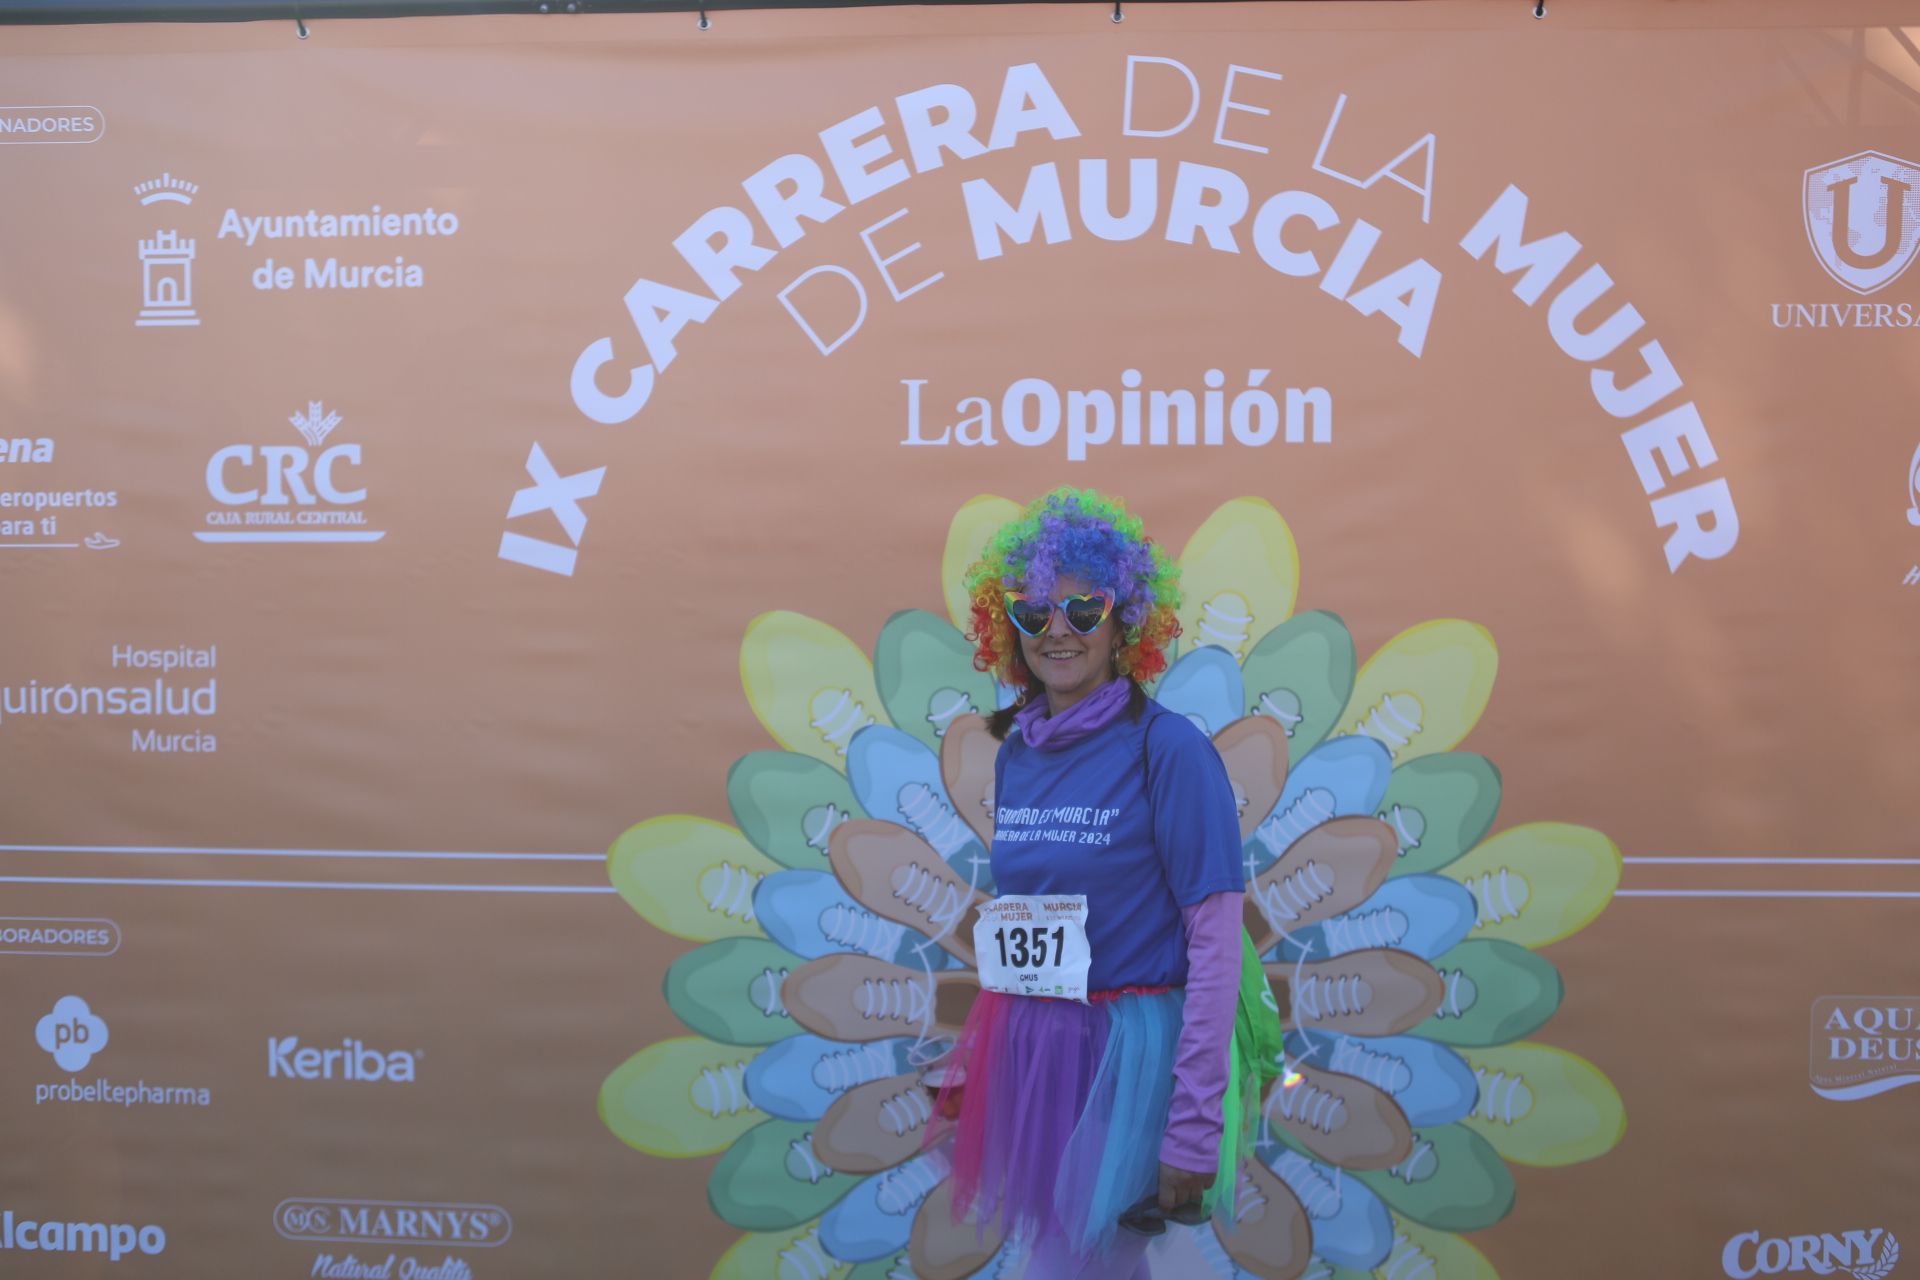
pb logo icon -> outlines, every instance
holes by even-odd
[[[109,1030],[105,1021],[93,1013],[84,998],[69,994],[58,1000],[50,1013],[39,1019],[36,1028],[36,1041],[42,1049],[50,1053],[60,1068],[69,1072],[84,1070],[93,1056],[105,1048],[109,1039]]]

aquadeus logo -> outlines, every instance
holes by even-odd
[[[1814,1001],[1810,1013],[1809,1085],[1823,1097],[1839,1101],[1860,1100],[1920,1081],[1920,996],[1823,996]]]
[[[1901,1254],[1898,1242],[1892,1233],[1879,1227],[1832,1234],[1763,1238],[1757,1229],[1733,1236],[1722,1249],[1723,1273],[1734,1280],[1749,1280],[1755,1276],[1801,1273],[1850,1276],[1857,1280],[1884,1280],[1893,1274]]]
[[[296,1197],[284,1200],[275,1208],[274,1225],[284,1239],[315,1242],[368,1243],[399,1246],[496,1247],[512,1236],[513,1222],[505,1208],[491,1204],[411,1202]]]
[[[372,1048],[356,1038],[344,1038],[337,1047],[302,1046],[298,1036],[270,1037],[268,1041],[268,1079],[286,1078],[306,1081],[333,1080],[367,1083],[414,1083],[421,1051],[384,1051]]]

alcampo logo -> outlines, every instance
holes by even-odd
[[[344,1038],[338,1047],[319,1048],[301,1045],[299,1036],[275,1037],[268,1038],[268,1077],[306,1080],[338,1080],[362,1082],[414,1083],[420,1051],[384,1051],[371,1048],[358,1039]]]
[[[1893,1274],[1901,1253],[1895,1235],[1879,1227],[1839,1233],[1762,1239],[1758,1230],[1735,1235],[1722,1250],[1723,1273],[1734,1280],[1748,1280],[1755,1276],[1800,1273],[1852,1276],[1854,1280],[1883,1280]]]
[[[68,995],[58,999],[50,1013],[40,1018],[36,1026],[36,1041],[43,1050],[49,1052],[62,1070],[73,1072],[84,1070],[94,1055],[106,1047],[109,1039],[109,1030],[106,1022],[91,1011],[86,1000],[76,995]]]
[[[194,534],[201,542],[298,543],[363,543],[382,540],[385,531],[366,528],[368,490],[358,476],[364,457],[360,443],[326,443],[343,418],[320,401],[309,401],[305,409],[288,416],[305,445],[232,443],[215,451],[204,467],[208,494],[220,506],[205,513],[206,528]]]
[[[166,1249],[166,1232],[158,1225],[18,1219],[12,1209],[0,1213],[0,1250],[57,1253],[105,1253],[113,1263],[134,1252],[150,1256],[158,1255]]]

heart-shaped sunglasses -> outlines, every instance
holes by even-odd
[[[1039,637],[1048,630],[1055,608],[1061,611],[1069,627],[1078,634],[1085,635],[1094,631],[1110,616],[1115,601],[1112,591],[1104,589],[1054,600],[1030,596],[1025,592],[1007,591],[1004,596],[1006,612],[1012,624],[1028,637]]]

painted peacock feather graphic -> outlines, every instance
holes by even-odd
[[[1545,821],[1492,832],[1502,784],[1491,760],[1460,749],[1491,697],[1498,653],[1487,631],[1463,620],[1427,620],[1400,633],[1362,664],[1338,616],[1294,610],[1300,563],[1289,527],[1267,502],[1244,497],[1221,505],[1182,551],[1183,639],[1153,695],[1212,735],[1236,787],[1248,870],[1247,925],[1292,1008],[1286,1040],[1290,1085],[1270,1091],[1236,1192],[1235,1222],[1184,1238],[1183,1276],[1198,1262],[1220,1278],[1483,1280],[1496,1272],[1462,1235],[1497,1223],[1514,1205],[1509,1163],[1557,1167],[1605,1154],[1624,1132],[1624,1107],[1606,1076],[1576,1055],[1529,1040],[1563,998],[1559,972],[1534,949],[1583,929],[1612,899],[1620,851],[1597,830]],[[971,949],[973,910],[988,897],[994,742],[982,718],[1009,694],[972,667],[961,575],[989,534],[1019,508],[990,495],[965,503],[951,524],[941,576],[950,621],[919,609],[894,614],[869,657],[831,625],[785,611],[757,617],[742,642],[741,677],[752,708],[779,747],[736,760],[727,781],[734,826],[682,814],[649,818],[621,835],[608,854],[612,884],[650,925],[699,944],[669,968],[668,1005],[695,1035],[650,1044],[612,1072],[600,1092],[601,1117],[618,1138],[655,1157],[723,1154],[708,1183],[714,1213],[746,1232],[711,1275],[769,1280],[936,1280],[1017,1274],[1019,1248],[951,1222],[948,1148],[919,1071],[947,1050],[978,990]]]

